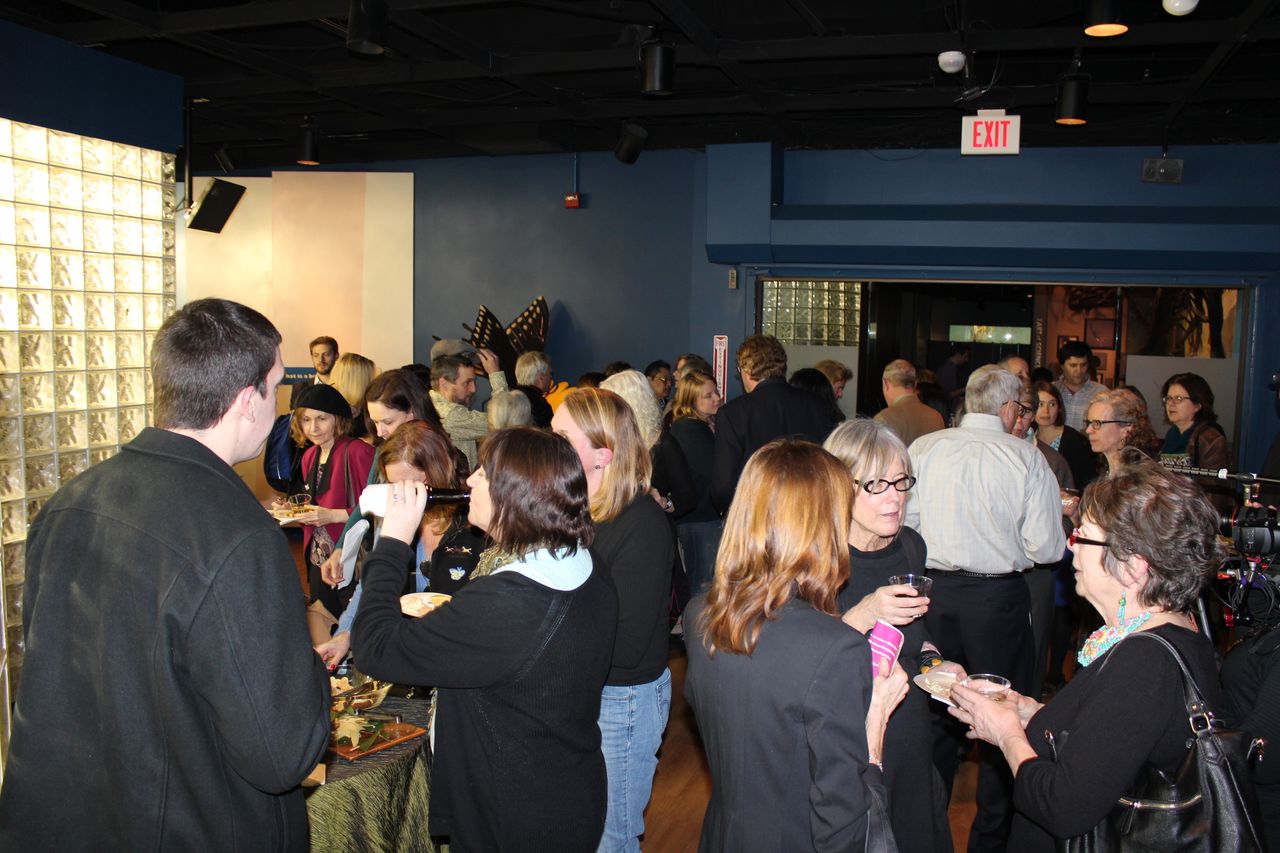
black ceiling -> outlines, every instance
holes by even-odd
[[[350,162],[431,157],[612,149],[626,121],[647,129],[650,148],[696,147],[711,143],[771,140],[793,148],[883,148],[958,147],[960,116],[986,106],[1021,113],[1023,146],[1173,145],[1280,141],[1280,0],[1204,0],[1185,18],[1166,15],[1159,0],[1121,0],[1130,33],[1110,40],[1082,35],[1082,0],[459,0],[389,0],[388,52],[378,57],[357,56],[345,48],[350,0],[146,0],[0,0],[0,17],[101,51],[183,76],[192,102],[191,131],[194,168],[216,170],[214,153],[222,148],[238,169],[290,165],[296,156],[299,124],[310,114],[324,133],[323,162]],[[652,27],[676,49],[675,93],[667,97],[641,96],[637,56]],[[1088,125],[1066,128],[1053,123],[1057,85],[1077,49],[1090,84]],[[936,55],[959,48],[971,55],[972,80],[941,72]],[[958,101],[968,86],[975,99]]]

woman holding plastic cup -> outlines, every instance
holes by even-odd
[[[917,531],[901,526],[907,493],[915,484],[906,447],[889,427],[869,419],[860,418],[838,425],[823,446],[850,469],[854,481],[852,519],[849,532],[850,574],[836,601],[846,623],[863,633],[870,631],[878,619],[898,627],[905,635],[898,659],[908,673],[932,672],[965,677],[960,665],[946,662],[928,636],[922,616],[927,612],[932,581],[925,574],[926,545]],[[885,781],[889,794],[890,821],[901,853],[950,851],[952,844],[947,818],[947,794],[932,761],[929,699],[924,690],[912,690],[890,720],[885,737]]]
[[[1187,756],[1190,732],[1180,669],[1171,652],[1154,641],[1134,639],[1148,633],[1169,642],[1186,663],[1211,712],[1224,709],[1212,643],[1197,630],[1192,614],[1202,589],[1223,558],[1217,535],[1217,515],[1194,482],[1147,459],[1127,460],[1108,477],[1093,481],[1082,496],[1080,525],[1070,537],[1077,591],[1102,617],[1105,624],[1084,643],[1075,677],[1045,705],[1013,691],[998,691],[999,703],[980,694],[999,687],[990,676],[970,676],[974,684],[953,687],[951,714],[971,728],[971,736],[999,747],[1014,776],[1013,803],[1016,809],[1007,849],[1034,853],[1055,850],[1055,839],[1070,839],[1092,830],[1154,767],[1172,779]]]

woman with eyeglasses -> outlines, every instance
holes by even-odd
[[[779,439],[764,446],[747,459],[729,510],[710,592],[693,600],[685,616],[689,631],[686,694],[697,718],[713,783],[698,850],[708,853],[741,853],[812,850],[856,851],[885,849],[883,770],[891,759],[882,752],[886,722],[909,688],[903,667],[882,662],[874,678],[867,640],[840,622],[836,594],[848,578],[852,488],[849,470],[815,443]],[[917,746],[927,756],[928,739]]]
[[[1101,616],[1105,624],[1088,638],[1078,656],[1080,668],[1073,679],[1046,705],[1012,691],[998,702],[957,684],[950,694],[957,707],[949,712],[972,729],[972,736],[999,747],[1013,774],[1016,815],[1007,849],[1030,853],[1054,851],[1055,842],[1084,834],[1102,821],[1153,767],[1173,778],[1188,753],[1188,719],[1179,667],[1167,649],[1139,634],[1151,634],[1169,641],[1186,662],[1211,710],[1223,710],[1213,646],[1197,629],[1192,613],[1201,590],[1224,557],[1217,536],[1217,514],[1192,482],[1130,451],[1124,465],[1086,489],[1081,506],[1082,521],[1071,537],[1077,591]],[[1221,839],[1215,849],[1233,849],[1237,839]]]
[[[923,617],[930,600],[911,585],[890,583],[894,577],[925,574],[926,545],[919,533],[901,524],[907,493],[915,484],[906,447],[890,427],[863,417],[838,425],[823,446],[850,470],[853,478],[851,522],[848,533],[850,577],[836,599],[845,622],[865,635],[879,618],[899,628],[905,636],[898,658],[904,670],[912,674],[936,669],[964,676],[963,667],[946,661],[930,638]],[[884,740],[884,779],[888,794],[890,823],[901,853],[932,853],[953,849],[947,817],[947,793],[932,760],[931,712],[927,695],[921,690],[910,691],[889,721]]]
[[[1131,447],[1154,459],[1161,445],[1152,428],[1145,403],[1133,392],[1125,389],[1114,389],[1097,394],[1088,407],[1083,424],[1093,452],[1103,458],[1104,471],[1114,472],[1120,464],[1124,448]]]
[[[1162,386],[1161,395],[1166,420],[1171,425],[1164,438],[1159,457],[1164,464],[1215,469],[1229,468],[1231,463],[1228,441],[1213,409],[1214,401],[1213,391],[1203,378],[1193,373],[1180,373],[1172,376]],[[1232,486],[1215,478],[1195,478],[1212,504],[1221,514],[1229,514],[1235,507],[1235,492]]]

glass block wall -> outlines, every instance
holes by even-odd
[[[114,453],[149,423],[151,338],[176,307],[175,227],[176,199],[174,155],[0,119],[0,565],[3,571],[3,600],[0,609],[0,773],[7,755],[10,707],[23,662],[22,607],[25,538],[29,522],[59,485]]]
[[[760,282],[760,327],[763,334],[773,335],[785,344],[845,346],[857,346],[859,336],[861,286],[859,282],[842,280],[778,279],[762,278]]]

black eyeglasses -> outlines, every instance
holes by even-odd
[[[1179,404],[1191,400],[1190,396],[1181,395],[1167,395],[1162,397],[1162,401],[1166,404],[1171,403]]]
[[[1103,547],[1109,547],[1109,542],[1087,538],[1080,536],[1080,528],[1076,527],[1072,532],[1068,538],[1068,546],[1083,545],[1093,545]]]
[[[1020,418],[1028,416],[1033,413],[1035,409],[1016,400],[1010,400],[1006,402],[1017,406],[1018,410],[1018,417]]]
[[[1104,425],[1109,424],[1115,424],[1130,425],[1134,423],[1133,421],[1121,420],[1103,420],[1094,419],[1090,420],[1084,420],[1082,423],[1085,430],[1091,429],[1098,430]]]
[[[883,494],[891,487],[900,492],[909,491],[917,483],[917,478],[909,475],[905,475],[895,480],[891,481],[882,478],[859,483],[860,487],[869,494],[876,495]]]

